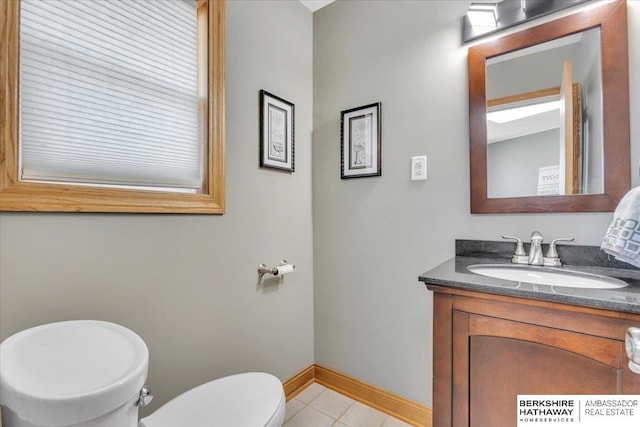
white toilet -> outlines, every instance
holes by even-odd
[[[148,370],[148,351],[144,342],[137,334],[119,325],[102,321],[82,320],[54,323],[35,327],[15,334],[0,344],[0,399],[3,427],[248,427],[281,427],[285,416],[285,398],[282,384],[275,376],[264,373],[246,373],[229,376],[200,385],[180,395],[156,410],[153,414],[138,421],[138,408],[150,399],[144,386]]]

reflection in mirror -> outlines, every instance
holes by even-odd
[[[487,89],[487,188],[489,198],[600,193],[604,192],[603,158],[601,58],[600,53],[600,29],[596,28],[487,59],[486,65]]]
[[[544,90],[526,93],[516,97],[507,97],[488,101],[487,126],[487,185],[489,198],[571,194],[579,194],[581,184],[581,161],[582,155],[580,109],[580,84],[573,84],[570,97],[561,97],[561,88],[557,87]],[[574,119],[569,128],[570,134],[563,138],[561,131],[563,115],[572,110]],[[570,151],[562,152],[566,147],[562,139],[570,139]],[[572,104],[561,106],[568,99]],[[564,153],[565,163],[559,162]]]
[[[469,100],[471,213],[553,212],[612,212],[631,186],[627,13],[625,0],[616,0],[609,2],[594,2],[576,13],[469,47]],[[520,113],[520,118],[500,118],[507,113]],[[536,113],[529,111],[535,105],[549,110]]]

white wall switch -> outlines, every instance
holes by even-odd
[[[411,158],[411,180],[427,180],[427,156],[416,156]]]

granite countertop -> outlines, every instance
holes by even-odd
[[[629,283],[627,287],[611,289],[593,289],[543,285],[499,279],[480,275],[469,271],[467,267],[474,264],[501,264],[512,265],[510,261],[515,244],[500,242],[492,242],[456,240],[456,256],[420,275],[418,279],[424,283],[493,294],[512,296],[533,299],[640,314],[640,271],[632,266],[616,261],[609,260],[597,247],[558,245],[558,252],[566,266],[560,268],[616,278]]]

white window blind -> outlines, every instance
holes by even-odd
[[[195,0],[21,0],[20,24],[20,146],[21,180],[28,180],[185,189],[199,190],[203,181],[204,144],[199,139],[198,80],[198,32]]]

